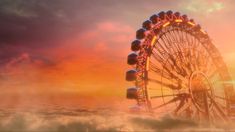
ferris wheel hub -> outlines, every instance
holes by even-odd
[[[192,100],[194,104],[199,110],[204,112],[206,108],[205,107],[211,108],[212,106],[212,102],[210,98],[207,96],[213,97],[213,90],[211,86],[211,84],[207,76],[207,75],[200,71],[194,71],[191,75],[189,81],[189,90]],[[207,106],[204,105],[207,104]]]

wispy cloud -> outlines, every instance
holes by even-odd
[[[90,111],[86,110],[80,111],[76,110],[72,110],[65,112],[61,112],[55,111],[52,113],[44,112],[36,113],[32,113],[26,112],[13,115],[7,117],[1,118],[0,123],[0,131],[26,131],[24,132],[33,131],[56,132],[60,132],[91,131],[101,131],[99,132],[110,131],[114,132],[123,131],[134,131],[132,132],[139,131],[183,131],[187,132],[194,131],[227,131],[233,131],[235,127],[231,126],[224,125],[216,126],[208,126],[208,124],[200,125],[190,120],[171,118],[170,116],[166,116],[162,118],[156,118],[152,116],[141,114],[133,114],[108,110]]]
[[[225,7],[224,3],[221,1],[211,0],[213,1],[197,0],[192,0],[188,1],[185,1],[181,3],[182,8],[184,8],[184,10],[194,13],[204,14],[208,14],[223,10]]]

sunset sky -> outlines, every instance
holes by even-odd
[[[221,53],[230,71],[230,73],[235,80],[235,1],[231,0],[221,1],[223,0],[173,0],[166,0],[162,1],[158,0],[150,0],[146,1],[140,0],[88,0],[32,0],[28,1],[24,0],[0,0],[0,67],[0,84],[1,96],[6,95],[10,97],[18,95],[24,96],[33,95],[36,97],[57,95],[61,95],[60,100],[65,96],[74,95],[81,98],[86,97],[92,97],[110,98],[114,97],[125,98],[126,87],[133,85],[125,81],[125,72],[128,68],[126,61],[126,57],[130,51],[130,43],[135,37],[135,32],[141,25],[143,21],[149,18],[152,14],[169,10],[178,11],[192,18],[206,30]]]

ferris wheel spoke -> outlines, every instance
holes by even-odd
[[[171,50],[173,50],[170,44],[172,43],[170,39],[165,36],[168,34],[163,34],[161,37],[161,39],[166,49],[167,48],[169,52],[169,53],[173,54],[175,53]]]
[[[189,37],[189,34],[186,34],[185,36],[188,48],[190,48],[192,44],[192,43]]]
[[[198,46],[197,43],[198,42],[196,38],[197,37],[190,37],[192,44],[192,45],[194,49]],[[194,50],[193,52],[195,53]]]
[[[174,52],[170,51],[168,52],[169,56],[169,58],[168,56],[169,60],[171,60],[173,64],[173,66],[174,64],[177,69],[175,70],[179,70],[180,69],[178,65],[176,63],[176,57],[175,59],[173,55],[176,53]],[[165,46],[165,47],[169,49],[169,50],[173,48],[168,46],[167,45],[166,43],[172,43],[170,42],[169,41],[169,40],[165,38],[165,35],[163,35],[162,38],[163,43]],[[165,40],[168,41],[168,42],[165,42]]]
[[[195,66],[196,70],[200,70],[199,67],[199,65],[197,61],[198,61],[198,57],[199,57],[197,53],[196,52],[196,48],[197,50],[194,40],[193,42],[194,42],[192,50],[191,48],[192,56],[194,56],[194,61],[192,62]]]
[[[202,46],[200,46],[201,48],[198,50],[198,53],[202,54],[200,55],[203,63],[202,63],[202,65],[207,65],[208,62],[208,59],[210,60],[209,58],[210,58],[208,52],[204,50],[204,51]],[[207,58],[208,58],[208,59]],[[206,60],[207,60],[207,61]]]
[[[170,33],[172,37],[171,37],[174,41],[179,43],[180,41],[181,43],[180,38],[182,37],[178,36],[180,35],[175,32],[178,31],[177,29],[175,30],[173,30],[168,33]],[[177,46],[177,48],[178,48],[178,47]]]
[[[181,99],[179,104],[174,111],[174,115],[178,115],[178,111],[185,105],[185,99]]]
[[[181,35],[180,40],[181,43],[184,44],[182,47],[185,47],[185,42],[186,44],[185,37],[185,33],[181,30],[177,30],[177,32]]]
[[[206,60],[207,57],[208,59],[208,55],[205,53],[206,52],[201,49],[199,49],[198,52],[199,56],[198,54],[197,62],[199,66],[200,71],[202,71],[207,68],[206,66],[208,62],[204,61]]]
[[[174,79],[179,80],[180,80],[186,84],[187,84],[187,81],[185,77],[180,74],[179,74],[176,72],[172,70],[171,70],[168,68],[164,66],[163,67]]]
[[[175,61],[173,56],[167,52],[166,51],[166,56],[163,56],[163,58],[161,58],[162,62],[166,61],[171,67],[173,69],[178,70],[174,68],[175,66]],[[167,62],[167,60],[168,60],[168,61]],[[169,60],[170,60],[170,61],[169,62]]]
[[[207,74],[209,75],[215,68],[214,69],[214,65],[212,59],[210,59],[207,64],[205,68],[207,70],[206,73]]]
[[[183,52],[179,52],[179,58],[181,59],[179,59],[181,63],[181,68],[183,68],[184,72],[188,75],[190,75],[191,71],[192,73],[191,66],[186,65],[189,64],[186,62],[188,62],[184,55],[183,56]]]
[[[159,54],[156,51],[152,51],[153,54],[152,54],[152,56],[156,60],[160,62],[162,62],[162,63],[165,62],[167,60],[167,58],[169,58],[169,54],[165,52],[160,53],[160,51],[158,51],[159,52]],[[171,65],[172,68],[172,65],[173,65],[172,62],[167,61],[168,62],[170,66]],[[160,54],[160,55],[159,54]],[[163,65],[163,64],[162,64]]]
[[[178,45],[174,43],[178,42],[170,38],[174,38],[172,37],[167,36],[169,35],[164,34],[163,37],[163,41],[166,43],[170,43],[171,45],[167,47],[170,49],[172,49],[171,55],[172,53],[172,55],[176,53],[180,53],[180,51],[176,45]],[[170,32],[169,33],[170,35]],[[165,42],[166,41],[168,42]],[[174,59],[175,61],[175,58]]]
[[[187,46],[187,40],[186,42],[187,38],[186,37],[187,33],[182,30],[180,30],[181,34],[182,34],[182,38],[181,43],[182,41],[184,45],[182,47],[186,48]]]
[[[224,97],[219,96],[215,95],[213,96],[219,99],[229,101],[229,100]]]
[[[173,53],[180,52],[180,51],[176,45],[174,44],[178,42],[174,39],[173,39],[172,35],[173,36],[171,33],[171,31],[168,33],[172,36],[170,38],[168,35],[164,34],[164,38],[168,41],[167,42],[171,44],[170,46],[172,47],[168,47],[172,49]]]
[[[152,89],[155,93],[155,91],[160,92],[162,92],[162,90],[170,92],[172,92],[171,89],[162,89],[158,87],[157,88],[155,87],[156,88],[151,87],[147,89],[152,91]]]
[[[170,75],[168,73],[162,72],[162,73],[150,68],[150,71],[148,72],[161,73],[162,77],[168,80],[171,80],[172,79]]]
[[[179,41],[182,41],[180,42],[184,41],[184,36],[182,32],[182,30],[178,29],[177,29],[173,31],[175,31],[175,33],[176,31],[179,37]]]
[[[226,106],[225,106],[218,102],[216,102],[218,105],[218,107],[219,105],[221,109],[226,109]]]
[[[171,73],[163,71],[162,68],[161,66],[161,68],[155,65],[154,63],[150,62],[150,71],[154,72],[158,74],[161,73],[162,76],[167,79],[172,79],[172,77]]]
[[[181,98],[182,97],[179,96],[175,97],[167,102],[160,105],[156,107],[151,108],[154,110],[154,109],[158,109],[162,107],[170,104],[180,100]]]
[[[201,71],[201,56],[199,55],[197,55],[196,60],[197,66],[199,71]]]
[[[156,96],[152,96],[149,98],[153,99],[160,98],[169,97],[178,96],[175,94],[171,94],[173,95],[166,95]]]
[[[185,63],[183,63],[182,59],[181,61],[181,75],[185,77],[190,75],[190,71],[189,70],[185,65]]]
[[[149,71],[157,73],[161,73],[161,70],[157,68],[153,67],[151,67],[150,66]]]
[[[190,70],[187,66],[182,64],[182,68],[185,73],[183,73],[189,76],[191,74]]]
[[[214,120],[217,121],[215,120],[220,120],[221,121],[222,120],[226,122],[227,120],[228,122],[228,118],[224,118],[223,114],[222,116],[221,113],[216,109],[212,109],[212,112],[211,112],[214,116]]]
[[[181,75],[185,76],[185,71],[182,72],[182,70],[178,64],[177,64],[175,59],[171,53],[170,55],[167,51],[168,56],[167,54],[168,58],[167,56],[168,59],[167,59],[164,57],[166,59],[164,59],[161,57],[160,56],[158,57],[154,55],[154,58],[160,60],[161,61],[165,60],[171,60],[169,61],[165,61],[168,62],[169,65],[170,63],[171,68],[176,70],[178,73],[179,74],[183,74]]]
[[[186,60],[185,55],[182,54],[184,54],[183,50],[182,52],[177,53],[179,54],[179,59],[180,61],[182,66],[186,66],[187,64],[187,58]],[[188,72],[188,70],[190,69],[186,68]]]
[[[176,115],[178,115],[190,108],[191,104],[191,100],[189,99],[187,103],[185,98],[184,100],[184,103],[180,104],[179,105],[176,109],[175,111]],[[185,102],[186,102],[186,103],[185,104]]]
[[[164,51],[168,54],[170,54],[169,48],[166,47],[165,45],[166,45],[164,41],[162,40],[164,39],[159,39],[157,42],[157,46],[158,46]],[[161,41],[160,42],[160,40],[161,40]]]
[[[157,41],[155,45],[154,44],[153,50],[156,49],[161,53],[163,52],[168,53],[170,52],[167,50],[168,49],[163,46],[161,41],[163,40],[160,39],[158,40]]]
[[[149,68],[155,69],[155,71],[158,71],[160,73],[162,70],[161,71],[162,67],[158,66],[151,61],[149,63]]]
[[[228,120],[227,116],[226,115],[226,114],[221,107],[222,106],[218,106],[220,105],[208,94],[208,96],[211,100],[216,109],[223,118],[223,119]]]
[[[223,118],[224,117],[219,114],[221,113],[218,113],[218,111],[214,109],[213,108],[211,113],[213,116],[214,122],[219,121],[217,120],[221,121],[221,119],[226,122],[227,121]]]
[[[218,115],[217,113],[213,108],[210,113],[210,119],[212,123],[215,123],[216,119],[217,121],[216,117],[220,117],[219,113]]]
[[[181,34],[179,29],[175,29],[177,30],[172,30],[171,32],[173,35],[173,37],[176,41],[181,42],[183,41],[183,35]]]
[[[192,69],[194,69],[192,65],[188,59],[185,59],[185,65],[186,69],[188,69],[190,75],[194,70]]]
[[[175,40],[175,42],[179,43],[178,44],[174,44],[176,49],[178,49],[179,52],[182,53],[184,52],[182,48],[184,47],[179,45],[180,43],[181,45],[185,43],[185,41],[183,39],[183,33],[180,37],[181,32],[180,34],[178,29],[177,31],[179,35],[179,39],[177,39],[177,35],[175,34],[178,34],[174,31],[169,32],[171,33],[173,37],[171,38]]]
[[[217,73],[218,75],[218,70],[215,70],[211,72],[208,76],[209,79],[213,78]]]
[[[212,86],[217,84],[222,82],[220,82],[221,80],[220,79],[216,79],[216,80],[211,81],[211,83],[210,83]]]
[[[186,37],[188,44],[189,47],[192,47],[194,43],[193,42],[194,37],[190,37],[193,36],[191,34],[187,34]]]
[[[150,68],[149,72],[158,74],[161,73],[159,74],[163,76],[162,77],[167,79],[170,80],[172,79],[172,76],[168,73],[161,70],[159,71],[159,69],[155,69],[151,67]]]
[[[168,84],[158,80],[154,79],[148,79],[148,81],[160,84],[161,85],[167,87],[171,89],[180,89],[180,87],[178,86],[176,86],[172,84]]]
[[[189,50],[189,63],[192,65],[193,69],[192,67],[193,71],[197,70],[197,67],[193,59],[191,58],[194,58],[193,54],[191,50]]]
[[[213,61],[211,60],[209,54],[204,58],[209,58],[205,63],[205,66],[203,70],[204,73],[208,74],[212,69],[213,64],[211,62]]]
[[[180,52],[178,55],[177,53],[177,58],[180,58],[178,60],[180,61],[176,61],[176,64],[179,66],[180,70],[178,71],[180,71],[182,76],[187,77],[185,76],[189,75],[188,69],[185,67],[185,63],[181,56]]]
[[[153,54],[152,55],[151,57],[153,57],[156,60],[160,62],[163,62],[164,61],[164,56],[163,56],[165,53],[161,53],[160,51],[159,54],[156,51],[152,51]],[[159,55],[160,54],[160,55]]]
[[[192,65],[190,57],[191,57],[190,52],[189,54],[190,50],[189,52],[188,48],[185,54],[187,54],[185,56],[189,59],[186,59],[186,64],[187,62],[186,66],[187,64],[188,70],[189,68],[192,73],[194,70],[194,66]]]
[[[185,76],[186,73],[184,73],[186,72],[181,70],[185,70],[181,68],[178,64],[175,58],[171,56],[170,57],[171,62],[172,61],[174,66],[177,73],[183,75],[181,76]]]
[[[193,70],[198,70],[198,68],[196,64],[195,65],[195,60],[193,60],[193,57],[195,59],[195,53],[194,55],[195,51],[194,53],[195,48],[194,44],[195,44],[193,40],[193,37],[189,37],[189,35],[190,34],[186,35],[187,43],[188,41],[188,46],[189,50],[188,51],[189,55],[188,59],[189,57],[189,61],[192,66],[193,66]]]
[[[192,104],[193,109],[192,107],[193,111],[191,116],[192,120],[194,117],[194,119],[198,119],[199,121],[199,112],[198,108],[193,105]]]
[[[170,54],[169,55],[168,51],[162,50],[164,51],[160,51],[160,48],[156,48],[157,51],[153,50],[152,52],[153,54],[152,55],[154,58],[155,59],[160,62],[164,62],[165,61],[169,58]],[[170,61],[167,62],[171,65],[172,68],[174,64],[172,61],[168,62]]]
[[[169,34],[173,37],[169,37],[167,38],[171,39],[172,49],[176,49],[173,51],[176,53],[183,53],[183,51],[179,45],[181,42],[180,41],[176,39],[176,36],[173,31],[170,31]],[[182,55],[182,57],[183,57],[183,56]]]

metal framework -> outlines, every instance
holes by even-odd
[[[230,99],[233,92],[233,85],[229,83],[231,79],[225,64],[217,48],[213,44],[207,33],[197,24],[192,19],[188,19],[187,15],[182,15],[178,12],[167,11],[152,15],[149,20],[147,20],[143,23],[143,27],[136,32],[136,39],[132,43],[131,48],[133,52],[129,54],[127,62],[132,66],[131,70],[127,71],[126,76],[126,81],[132,81],[135,83],[135,87],[127,89],[127,98],[137,100],[137,106],[142,108],[146,111],[161,114],[168,114],[179,117],[189,118],[201,121],[206,120],[213,122],[220,120],[227,121],[231,111],[231,103]]]

